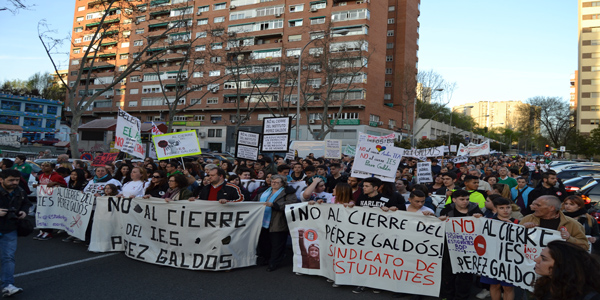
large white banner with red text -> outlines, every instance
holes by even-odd
[[[293,271],[305,274],[324,276],[342,285],[366,286],[377,289],[438,297],[440,287],[445,224],[435,217],[428,217],[418,213],[402,212],[384,212],[378,208],[364,208],[360,207],[346,208],[342,205],[331,204],[311,205],[300,203],[286,206],[286,215],[294,249]]]
[[[450,218],[446,223],[446,231],[449,253],[451,258],[453,273],[473,273],[506,282],[532,291],[534,282],[537,276],[534,270],[535,264],[534,260],[546,246],[548,242],[561,238],[558,231],[545,229],[538,227],[528,229],[520,225],[491,219],[466,217],[464,218]]]

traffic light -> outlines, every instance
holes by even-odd
[[[547,143],[545,146],[545,150],[548,151],[550,151],[550,147]]]

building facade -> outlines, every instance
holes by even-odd
[[[175,0],[129,1],[127,5],[134,5],[133,13],[125,7],[105,8],[101,0],[76,1],[68,81],[71,87],[77,87],[79,95],[91,95],[111,83],[138,58],[157,57],[130,74],[111,89],[103,93],[84,114],[84,122],[95,118],[114,118],[119,107],[145,122],[171,122],[175,130],[198,129],[202,146],[222,151],[231,149],[236,123],[259,133],[263,117],[286,115],[295,117],[298,103],[303,107],[300,116],[300,140],[312,140],[321,128],[321,122],[336,122],[335,129],[326,138],[342,138],[345,144],[355,142],[359,131],[372,134],[405,133],[410,129],[413,109],[407,110],[407,102],[415,101],[402,96],[407,76],[416,76],[417,66],[419,0],[352,0],[323,0],[317,1],[295,0],[230,0],[219,2]],[[168,119],[168,108],[165,101],[177,101],[179,107],[188,107],[172,120]],[[102,27],[90,53],[97,52],[94,63],[82,60],[98,27]],[[300,68],[302,92],[298,102],[296,74]],[[161,40],[149,48],[149,42]],[[82,80],[90,74],[93,80]],[[84,74],[77,83],[79,72]],[[290,136],[295,137],[295,127]]]
[[[481,128],[487,127],[488,129],[499,128],[508,128],[519,129],[519,116],[520,107],[528,105],[520,101],[512,101],[482,101],[465,104],[453,107],[453,111],[467,115],[472,117],[477,125]]]
[[[576,128],[583,134],[588,134],[600,125],[600,17],[600,2],[596,1],[579,0],[578,3],[578,60],[576,114]]]
[[[43,138],[53,138],[56,131],[60,124],[63,103],[59,101],[25,96],[19,96],[7,94],[0,94],[0,124],[13,125],[20,126],[23,130],[22,136],[27,138],[31,141]]]

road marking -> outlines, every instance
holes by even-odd
[[[109,253],[111,254],[107,254],[89,258],[71,262],[53,266],[35,270],[17,274],[13,276],[15,277],[20,277],[51,270],[68,266],[85,262],[103,258],[119,254],[120,253]]]

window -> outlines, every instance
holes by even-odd
[[[120,59],[128,59],[128,54],[120,54]]]
[[[388,30],[387,32],[387,36],[394,36],[394,30]]]
[[[211,57],[210,60],[211,63],[220,63],[222,60],[223,59],[219,56],[215,57]]]
[[[208,137],[222,137],[222,129],[208,129]],[[211,118],[212,120],[212,117]]]
[[[128,107],[136,107],[138,106],[138,102],[136,101],[129,101],[128,103]]]
[[[388,11],[395,11],[395,6],[389,6],[388,9]]]
[[[214,36],[222,36],[224,34],[224,30],[218,29],[220,30],[212,30],[211,34]]]
[[[83,41],[91,41],[93,37],[93,35],[86,35],[83,37]]]
[[[388,18],[387,23],[390,24],[394,24],[395,23],[395,19],[393,18]]]
[[[299,12],[304,10],[304,4],[299,4],[295,5],[290,5],[289,7],[289,11],[292,12]]]
[[[207,104],[218,104],[218,98],[208,98],[207,100]]]
[[[146,21],[146,16],[141,16],[136,18],[136,23],[140,23]]]
[[[386,68],[385,73],[386,74],[392,74],[392,72],[393,72],[391,68]]]
[[[139,89],[130,89],[130,94],[139,94]]]
[[[121,48],[128,48],[129,46],[129,42],[124,42],[121,44]]]
[[[326,19],[324,18],[326,17],[317,17],[315,18],[311,18],[310,24],[312,25],[323,24],[324,24]]]
[[[193,13],[193,7],[186,7],[182,8],[172,9],[170,12],[170,17],[175,17],[179,16]]]
[[[299,27],[303,25],[303,21],[302,19],[298,19],[296,20],[289,20],[288,22],[288,26],[291,27]]]
[[[161,92],[162,89],[160,85],[149,85],[147,86],[143,86],[142,91],[143,94],[152,93],[157,93]]]
[[[590,105],[590,110],[593,111],[600,111],[600,106],[598,105],[592,105],[591,107]]]
[[[344,21],[353,20],[364,19],[368,19],[370,18],[369,14],[369,10],[365,9],[357,9],[359,10],[341,11],[340,11],[332,13],[332,22]]]
[[[380,118],[378,115],[375,115],[371,114],[369,120],[371,122],[379,122]]]
[[[392,62],[393,60],[393,55],[387,55],[386,58],[386,62]]]
[[[291,57],[289,56],[293,56],[300,55],[301,51],[301,49],[289,49],[287,50],[286,51],[286,56]]]
[[[387,49],[393,49],[394,47],[394,43],[387,43],[386,46]]]
[[[201,65],[205,63],[205,59],[203,58],[201,59],[195,59],[194,62],[196,65]]]
[[[220,121],[222,120],[222,116],[220,115],[211,115],[210,119],[212,120],[210,121]]]
[[[78,22],[82,22],[84,19],[84,17],[77,17],[76,20]]]
[[[384,100],[391,100],[391,94],[384,94]]]
[[[209,76],[213,77],[215,76],[219,76],[221,75],[221,71],[219,70],[211,70],[213,71],[209,71]]]
[[[326,8],[326,3],[327,5],[326,1],[322,1],[317,3],[312,2],[310,6],[310,9],[321,9]]]
[[[143,44],[143,40],[136,40],[135,42],[134,40],[133,46],[142,46]]]
[[[390,81],[385,81],[385,87],[392,87],[392,82]]]
[[[296,35],[289,35],[288,37],[288,41],[290,42],[301,41],[302,39],[302,35],[300,34]]]
[[[26,103],[25,106],[25,112],[36,113],[43,113],[44,108],[43,105]]]
[[[215,17],[213,22],[216,23],[221,23],[225,21],[225,17]]]
[[[77,49],[73,49],[73,53],[75,54],[79,54],[81,51],[81,49],[79,48],[75,48]]]
[[[118,68],[119,71],[125,71],[127,69],[127,65],[120,65]]]
[[[311,32],[310,35],[310,40],[319,39],[323,38],[324,36],[324,32],[320,31],[318,32]]]
[[[77,44],[82,42],[82,38],[77,38],[74,40],[74,44],[75,42]]]
[[[73,30],[76,32],[82,32],[83,31],[83,27],[77,27]]]
[[[591,119],[590,122],[591,125],[599,125],[600,123],[600,119]]]
[[[213,10],[219,10],[226,9],[226,3],[216,3],[218,4],[214,4],[214,6]]]
[[[85,10],[85,6],[80,6],[79,8],[78,6],[78,11],[84,11]]]
[[[194,117],[194,121],[203,121],[205,120],[205,116],[203,115],[195,115]],[[200,103],[199,101],[198,103]]]
[[[193,78],[199,78],[203,77],[203,72],[193,72],[192,75]]]
[[[197,21],[197,25],[207,25],[208,23],[208,18],[204,18],[206,19],[198,19]]]
[[[79,60],[72,60],[71,63],[71,65],[79,65]]]
[[[138,34],[142,34],[146,31],[145,30],[144,28],[140,28],[136,29],[135,33]]]
[[[206,6],[202,6],[198,7],[198,12],[207,12],[209,11],[209,7],[207,4]]]

